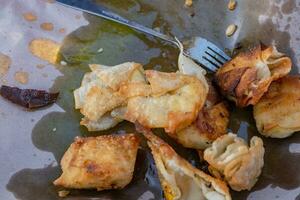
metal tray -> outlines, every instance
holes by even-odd
[[[59,199],[57,192],[62,189],[53,186],[52,182],[60,173],[59,162],[64,152],[76,136],[93,136],[111,133],[130,132],[134,131],[133,125],[125,122],[106,132],[88,133],[85,128],[79,126],[80,113],[74,110],[73,90],[79,86],[83,74],[88,71],[87,63],[96,63],[114,65],[128,60],[143,63],[146,69],[154,69],[164,71],[176,71],[178,51],[173,47],[154,38],[145,36],[120,25],[61,6],[50,0],[1,0],[0,13],[0,52],[9,55],[12,61],[8,74],[0,80],[3,83],[20,87],[58,90],[62,93],[56,105],[40,110],[29,112],[0,98],[0,199],[43,200]],[[213,41],[219,46],[230,49],[236,47],[243,48],[258,41],[268,44],[275,43],[281,51],[291,56],[294,62],[293,73],[297,73],[300,56],[300,0],[239,0],[236,11],[228,11],[227,1],[213,0],[194,0],[194,5],[190,8],[184,8],[184,0],[98,0],[98,2],[120,14],[150,27],[158,27],[161,31],[170,33],[185,41],[198,35]],[[269,139],[263,138],[266,150],[263,172],[254,188],[250,191],[238,192],[231,192],[234,200],[245,199],[282,199],[286,200],[300,199],[300,134],[295,134],[287,139]],[[124,189],[99,192],[91,190],[72,190],[70,195],[64,199],[73,200],[77,199],[122,200],[139,200],[162,199],[162,193],[151,155],[144,140],[138,155],[133,181]],[[61,59],[67,62],[67,66],[48,64],[30,54],[28,44],[33,38],[48,38],[62,43]],[[233,132],[238,132],[248,138],[258,134],[255,127],[251,109],[232,109],[230,128]],[[185,157],[195,165],[201,167],[195,152],[181,147],[157,130],[156,132],[173,145],[178,153]],[[26,86],[14,81],[14,73],[21,70],[28,72],[30,80]],[[236,34],[230,38],[225,37],[225,28],[232,23],[239,25]],[[36,22],[29,22],[23,19],[22,14],[28,12],[34,12],[38,18]],[[40,28],[42,22],[51,22],[54,26],[53,31],[45,31]],[[37,68],[37,64],[45,64],[44,69]],[[103,47],[102,54],[96,51]],[[65,28],[64,34],[60,29]]]

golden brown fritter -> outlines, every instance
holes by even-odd
[[[290,136],[293,132],[300,131],[300,80],[299,76],[287,76],[272,83],[268,91],[260,100],[254,107],[254,117],[256,121],[256,125],[259,132],[263,135],[269,137],[278,138],[282,138]]]
[[[197,119],[189,126],[172,134],[168,134],[182,145],[188,148],[200,149],[204,149],[210,146],[213,141],[219,137],[227,133],[227,128],[229,121],[229,112],[226,104],[219,95],[213,85],[209,81],[209,91],[204,107],[199,111]]]
[[[217,82],[221,90],[228,99],[235,101],[236,105],[240,107],[244,107],[250,105],[255,105],[267,90],[272,81],[276,80],[288,74],[291,69],[291,59],[283,54],[278,52],[275,46],[266,47],[262,47],[262,45],[259,45],[249,51],[239,54],[234,58],[230,61],[224,64],[217,72],[215,76]]]
[[[224,179],[229,185],[233,190],[238,191],[245,190],[249,190],[255,185],[262,170],[264,163],[264,151],[263,142],[260,138],[255,136],[251,139],[249,148],[242,138],[237,137],[235,134],[230,133],[220,137],[214,141],[211,147],[207,148],[204,152],[204,159],[209,163],[211,172],[213,174],[217,177],[224,177]]]
[[[159,177],[165,196],[166,200],[192,200],[196,199],[217,200],[230,200],[231,198],[228,187],[226,185],[223,181],[214,178],[206,174],[200,170],[194,167],[188,162],[184,159],[179,156],[170,146],[161,139],[150,132],[152,131],[147,130],[142,127],[138,127],[138,131],[142,132],[148,140],[148,144],[151,149],[155,162],[158,172]]]
[[[61,165],[63,173],[59,178],[54,181],[54,185],[62,186],[67,188],[86,189],[90,189],[95,188],[99,190],[122,188],[129,184],[132,179],[139,143],[139,139],[133,134],[127,134],[125,135],[107,135],[95,137],[80,138],[76,138],[74,143],[71,144],[71,145],[65,153],[61,161]]]
[[[146,78],[150,84],[149,90],[152,92],[147,96],[139,96],[133,97],[128,100],[127,109],[125,116],[126,119],[134,123],[137,122],[148,128],[164,128],[166,132],[171,133],[186,127],[192,123],[196,118],[199,111],[203,106],[206,98],[206,90],[204,84],[199,79],[194,76],[186,75],[179,73],[168,73],[149,70],[145,72]]]

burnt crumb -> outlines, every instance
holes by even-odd
[[[26,108],[33,109],[44,107],[53,103],[57,100],[59,93],[49,93],[45,91],[41,90],[29,89],[21,89],[16,87],[12,87],[3,85],[0,89],[0,95],[5,98],[14,103],[24,107]]]

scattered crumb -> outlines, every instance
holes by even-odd
[[[232,24],[228,26],[225,33],[227,34],[225,35],[229,37],[232,36],[234,34],[237,28],[238,27],[234,24]]]
[[[62,66],[66,66],[67,64],[67,62],[62,60],[60,63]]]
[[[42,69],[46,66],[42,64],[38,64],[35,66],[39,69]]]
[[[0,78],[6,75],[7,74],[11,64],[11,60],[10,57],[0,52]]]
[[[21,71],[19,71],[15,73],[14,77],[16,81],[22,84],[26,84],[28,83],[29,75],[27,72]]]
[[[235,10],[237,3],[235,0],[229,0],[228,7],[228,9],[232,11]]]
[[[55,128],[53,128],[52,131],[54,132],[58,129]]]
[[[45,60],[49,62],[50,63],[55,64],[56,62],[58,53],[60,48],[60,44],[56,42],[49,39],[39,38],[40,39],[35,39],[30,42],[29,47],[31,53],[35,56],[43,60]]]
[[[80,15],[76,15],[75,17],[76,19],[80,19],[82,17]]]
[[[66,32],[65,28],[61,28],[60,30],[59,28],[59,33],[63,33],[62,34]]]
[[[62,190],[58,192],[58,196],[61,197],[65,197],[71,192],[66,190]]]
[[[99,48],[97,51],[99,53],[101,53],[105,50],[103,48]]]
[[[31,21],[32,22],[37,20],[37,16],[35,15],[31,12],[28,12],[23,14],[23,18],[28,21]]]
[[[189,6],[188,7],[192,6],[193,2],[193,0],[185,0],[185,6]]]
[[[40,28],[46,31],[52,31],[54,27],[52,23],[48,22],[47,22],[40,24]]]

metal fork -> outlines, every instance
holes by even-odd
[[[179,48],[179,45],[175,38],[149,28],[139,24],[133,21],[131,21],[99,5],[94,3],[90,0],[57,0],[57,2],[69,7],[104,18],[127,26],[146,34],[159,38],[172,44]],[[215,72],[219,68],[225,63],[231,59],[227,54],[214,44],[203,38],[199,37],[195,37],[191,43],[189,47],[185,48],[184,53],[198,63],[203,67],[210,71]]]

